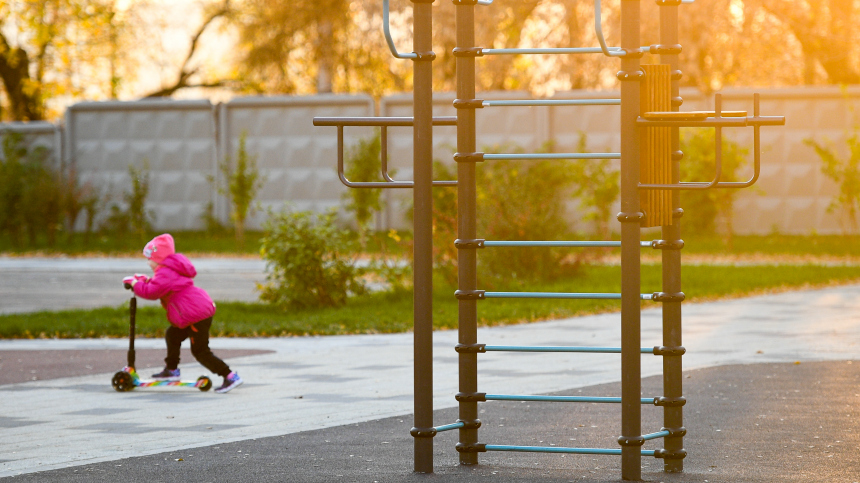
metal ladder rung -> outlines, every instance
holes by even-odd
[[[579,448],[555,447],[523,446],[499,445],[484,445],[485,451],[531,452],[546,453],[581,454],[608,455],[621,455],[622,449]],[[655,450],[640,450],[642,456],[655,456]]]
[[[578,159],[621,159],[621,153],[530,153],[526,154],[514,153],[483,153],[483,160],[555,160]]]
[[[621,348],[613,347],[589,347],[567,346],[488,346],[484,346],[484,351],[489,352],[557,352],[588,353],[612,353],[621,354]],[[654,347],[650,348],[640,348],[640,352],[644,354],[654,354]]]
[[[519,106],[577,106],[600,105],[620,105],[620,99],[550,99],[546,100],[482,100],[483,107]]]
[[[534,298],[557,299],[576,299],[619,300],[621,299],[621,293],[563,293],[541,292],[483,292],[483,298]],[[653,294],[640,294],[640,300],[653,300]]]
[[[456,422],[458,423],[454,423],[436,427],[434,428],[437,432],[441,432],[448,431],[461,428],[465,426],[466,425],[462,422]]]
[[[607,47],[605,51],[602,47],[575,47],[573,48],[505,48],[501,49],[489,48],[481,48],[478,53],[479,56],[496,55],[551,55],[582,54],[604,54],[608,53],[613,56],[623,57],[627,53],[621,47]],[[641,46],[640,51],[648,52],[651,46]]]
[[[501,395],[487,394],[482,398],[486,401],[490,401],[494,400],[501,401],[524,401],[547,402],[561,402],[584,403],[600,403],[619,404],[623,401],[621,397],[598,397],[576,396],[554,396],[532,395]],[[640,403],[654,405],[657,398],[640,398]]]
[[[603,247],[614,248],[621,247],[621,241],[484,241],[482,245],[485,247]],[[641,241],[639,247],[653,247],[653,242]]]
[[[645,435],[642,436],[643,439],[647,441],[647,440],[651,440],[670,436],[672,432],[668,431],[660,431],[658,432],[652,433]]]

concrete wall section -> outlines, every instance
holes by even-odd
[[[346,189],[337,179],[337,129],[312,126],[313,117],[372,117],[376,111],[374,100],[368,96],[327,95],[303,97],[249,97],[214,106],[207,101],[86,102],[72,106],[66,114],[64,127],[43,123],[0,123],[0,131],[23,132],[27,143],[52,149],[58,165],[76,169],[81,182],[93,185],[111,202],[122,203],[122,194],[131,190],[128,167],[150,168],[150,195],[146,203],[154,212],[157,229],[202,229],[202,215],[208,202],[214,203],[216,217],[229,222],[227,199],[217,193],[209,178],[224,182],[219,163],[236,157],[240,136],[246,132],[247,152],[254,157],[265,182],[257,198],[264,208],[280,209],[286,201],[295,209],[320,211],[343,205],[342,196]],[[821,172],[821,160],[807,140],[816,140],[847,160],[850,155],[846,141],[860,120],[854,114],[860,106],[860,86],[777,89],[761,89],[761,115],[786,115],[786,126],[762,128],[762,163],[760,181],[752,188],[739,191],[734,208],[734,226],[736,233],[840,233],[849,226],[841,212],[828,210],[839,186]],[[582,134],[586,134],[588,152],[616,152],[620,149],[619,106],[547,106],[538,107],[487,107],[477,110],[478,150],[504,152],[517,148],[530,153],[552,143],[554,152],[577,152]],[[412,180],[412,128],[399,126],[388,130],[389,163],[399,180]],[[410,226],[404,215],[411,202],[411,190],[386,190],[387,209],[376,219],[377,228]],[[448,126],[434,128],[434,158],[453,167],[452,155],[456,149],[456,127]],[[402,94],[381,99],[378,112],[381,116],[412,116],[412,95]],[[753,111],[753,90],[735,89],[723,91],[723,109]],[[713,109],[714,97],[684,88],[682,110]],[[366,127],[345,128],[346,159],[359,140],[371,138],[377,129]],[[456,116],[453,93],[434,93],[435,116]],[[556,93],[555,99],[618,98],[618,92],[573,91]],[[725,138],[752,149],[752,128],[724,129]],[[482,99],[529,99],[528,92],[479,92]],[[266,215],[260,211],[249,219],[249,228],[260,228]],[[572,201],[572,219],[579,229],[588,228],[576,222],[576,202]],[[751,159],[742,170],[744,179],[752,173]]]
[[[314,117],[362,117],[374,115],[374,100],[367,95],[349,96],[328,95],[303,97],[262,97],[240,98],[219,106],[220,162],[228,157],[234,162],[238,152],[240,136],[246,136],[246,151],[255,158],[260,174],[266,178],[257,198],[263,209],[248,218],[248,228],[259,229],[266,218],[266,209],[281,210],[287,201],[291,209],[321,211],[341,206],[341,195],[346,188],[338,180],[336,171],[337,153],[337,130],[333,127],[315,127],[312,122]],[[344,143],[348,148],[360,139],[370,137],[373,133],[372,128],[346,128]],[[228,220],[226,200],[221,197],[216,207],[223,220]]]
[[[154,212],[154,227],[165,230],[178,229],[200,229],[203,225],[201,216],[207,203],[212,200],[212,189],[207,177],[214,174],[213,167],[216,154],[214,107],[207,101],[141,101],[137,102],[112,102],[82,103],[72,106],[66,113],[66,127],[67,165],[75,167],[81,183],[93,185],[108,202],[101,219],[105,217],[111,204],[117,203],[124,208],[123,195],[131,191],[129,165],[149,173],[149,194],[146,206]]]

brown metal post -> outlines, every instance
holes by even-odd
[[[680,190],[673,190],[671,194],[674,219],[673,224],[662,228],[662,238],[668,242],[662,253],[663,292],[678,295],[681,291],[681,246],[680,219],[683,212],[680,208]],[[671,94],[673,100],[672,111],[678,111],[682,101],[679,92],[679,81],[682,74],[679,69],[679,59],[680,47],[678,35],[678,14],[679,8],[677,4],[660,4],[660,26],[661,62],[669,65],[672,73]],[[664,447],[667,457],[664,458],[664,472],[683,472],[683,466],[683,445],[684,430],[683,425],[683,406],[665,406],[664,411],[664,428],[669,429],[672,434],[664,439]],[[671,353],[663,356],[663,394],[666,399],[678,401],[683,398],[682,358],[679,351],[675,350]],[[663,345],[668,348],[675,349],[682,347],[682,312],[681,301],[665,301],[663,305]],[[672,175],[671,183],[676,184],[680,182],[680,164],[683,154],[680,150],[679,135],[679,127],[671,128],[671,148],[673,152]]]
[[[470,100],[475,98],[475,58],[469,50],[475,46],[475,4],[467,1],[456,1],[456,51],[457,99]],[[476,167],[473,161],[458,162],[458,239],[463,240],[474,240],[476,236]],[[472,345],[477,343],[477,301],[472,298],[458,298],[459,345]],[[473,247],[458,249],[458,291],[470,294],[477,289],[477,250]],[[478,402],[461,400],[459,404],[459,420],[466,425],[459,430],[459,448],[470,448],[478,442]],[[457,109],[457,152],[461,154],[474,153],[476,148],[475,108]],[[473,394],[477,392],[477,352],[461,351],[459,355],[459,390],[461,394]],[[459,457],[461,465],[473,465],[478,463],[477,451],[460,451]]]
[[[413,130],[414,208],[414,423],[416,429],[414,441],[414,472],[433,473],[433,427],[432,304],[432,102],[432,61],[436,55],[432,52],[432,0],[413,0],[414,32],[414,52],[419,55],[414,61],[413,92],[414,126]]]
[[[641,69],[639,52],[640,40],[640,0],[621,0],[621,48],[629,53],[621,59],[621,71],[617,74],[621,84],[621,212],[618,217],[621,222],[621,259],[622,279],[621,298],[622,302],[621,323],[622,422],[619,443],[622,447],[622,480],[641,480],[641,447],[643,443],[641,428],[641,412],[640,257],[640,222],[643,216],[640,210],[640,197],[638,188],[640,173],[639,135],[636,123],[639,114]]]

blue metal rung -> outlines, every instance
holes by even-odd
[[[486,451],[530,452],[549,453],[580,454],[611,455],[621,455],[621,449],[579,448],[553,447],[525,446],[495,445],[485,445]],[[655,456],[655,450],[641,450],[641,456]]]
[[[465,426],[465,424],[461,422],[457,422],[459,423],[454,423],[446,425],[436,427],[435,430],[438,432],[442,432],[461,428]]]
[[[621,247],[621,241],[483,241],[483,247],[584,247],[608,247],[612,248]],[[646,241],[640,241],[640,247],[652,247],[654,242]]]
[[[483,160],[558,160],[581,159],[620,159],[620,153],[527,153],[523,154],[519,153],[483,153]]]
[[[484,100],[481,104],[485,107],[516,106],[575,106],[598,105],[620,105],[620,99],[548,99],[544,100],[540,99],[538,100]]]
[[[621,293],[569,293],[535,292],[484,292],[484,298],[533,298],[556,299],[608,299],[621,300]],[[640,294],[640,300],[653,300],[653,294]]]
[[[488,345],[483,348],[487,352],[495,351],[502,352],[564,352],[587,353],[621,353],[621,348],[613,347],[588,347],[566,346],[492,346]],[[654,348],[641,348],[639,352],[654,354]]]
[[[659,432],[653,433],[645,435],[643,435],[643,439],[647,441],[648,440],[671,436],[669,435],[672,434],[668,431],[661,431]]]
[[[524,401],[547,402],[565,402],[588,403],[603,403],[618,404],[623,401],[620,397],[598,397],[576,396],[553,396],[531,395],[496,395],[486,394],[484,399],[488,401],[494,400],[505,401]],[[640,404],[654,404],[656,398],[640,398]]]

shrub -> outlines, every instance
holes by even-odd
[[[266,179],[260,175],[256,163],[256,157],[249,154],[246,147],[247,132],[243,131],[240,135],[235,167],[231,166],[231,160],[229,156],[219,165],[219,169],[224,177],[224,185],[215,184],[219,193],[229,198],[231,206],[230,217],[234,225],[236,241],[240,247],[244,247],[245,237],[245,225],[248,214],[254,214],[254,200]],[[210,178],[210,182],[215,183],[214,179]]]
[[[575,174],[566,161],[490,161],[479,166],[476,171],[478,213],[477,226],[478,237],[490,240],[541,240],[545,241],[569,239],[572,235],[566,212],[567,201],[575,182]],[[493,248],[479,252],[479,274],[482,286],[490,287],[502,281],[532,281],[538,279],[551,280],[569,272],[576,262],[571,260],[571,250],[558,248]],[[439,274],[451,285],[457,282],[457,251],[453,244],[457,231],[457,203],[455,190],[439,188],[433,190],[434,202],[434,264]],[[434,168],[436,179],[454,179],[453,170],[438,162]],[[518,148],[498,147],[492,151],[517,152]]]
[[[574,182],[573,196],[577,197],[580,202],[580,209],[586,212],[582,219],[595,222],[598,239],[605,240],[610,240],[610,221],[614,219],[612,211],[613,206],[620,193],[620,174],[618,170],[612,168],[610,160],[605,159],[599,160],[577,160],[571,161],[571,172]],[[588,152],[586,135],[581,132],[578,145],[577,152],[584,153]]]
[[[806,139],[805,143],[813,147],[822,161],[821,172],[839,185],[839,192],[833,199],[828,207],[829,214],[841,208],[843,216],[841,221],[843,232],[857,231],[858,225],[857,214],[860,209],[860,126],[855,125],[853,132],[847,134],[846,142],[850,155],[846,158],[839,157],[830,146],[824,146],[811,139]]]
[[[735,189],[684,190],[680,196],[681,207],[689,214],[681,219],[685,232],[699,232],[705,234],[717,233],[717,220],[722,220],[723,234],[731,245],[733,204],[739,190]],[[710,181],[714,179],[715,167],[715,138],[712,132],[703,130],[682,131],[681,148],[684,154],[680,167],[681,181]],[[749,151],[724,137],[722,145],[722,172],[721,181],[736,181],[738,170],[746,161]]]
[[[345,176],[351,181],[363,182],[372,181],[381,181],[381,143],[379,131],[371,138],[362,140],[347,152],[345,164]],[[347,202],[344,208],[354,214],[358,228],[359,240],[362,249],[366,248],[367,235],[373,214],[384,208],[384,203],[381,198],[382,188],[356,188],[346,190],[342,196]],[[390,175],[396,174],[391,170]]]
[[[356,266],[355,247],[349,233],[335,226],[336,213],[332,211],[326,214],[315,214],[307,211],[299,212],[284,211],[279,213],[270,213],[264,227],[261,250],[261,255],[267,263],[267,283],[258,285],[262,300],[286,308],[313,308],[345,305],[349,294],[358,295],[365,293],[366,289],[362,280],[363,270]]]
[[[142,168],[138,169],[133,165],[127,166],[131,183],[131,191],[123,192],[122,197],[125,207],[115,202],[110,206],[110,212],[101,229],[120,237],[131,235],[143,241],[146,237],[148,232],[152,231],[152,221],[155,212],[146,209],[146,200],[148,196],[150,187],[148,162],[144,161]]]
[[[4,159],[0,163],[0,234],[7,236],[15,247],[23,247],[25,242],[34,248],[43,236],[49,248],[55,245],[57,233],[74,221],[80,209],[79,204],[81,190],[78,186],[73,171],[69,177],[52,165],[48,149],[41,147],[29,148],[24,141],[24,137],[19,133],[4,133],[2,145]]]

